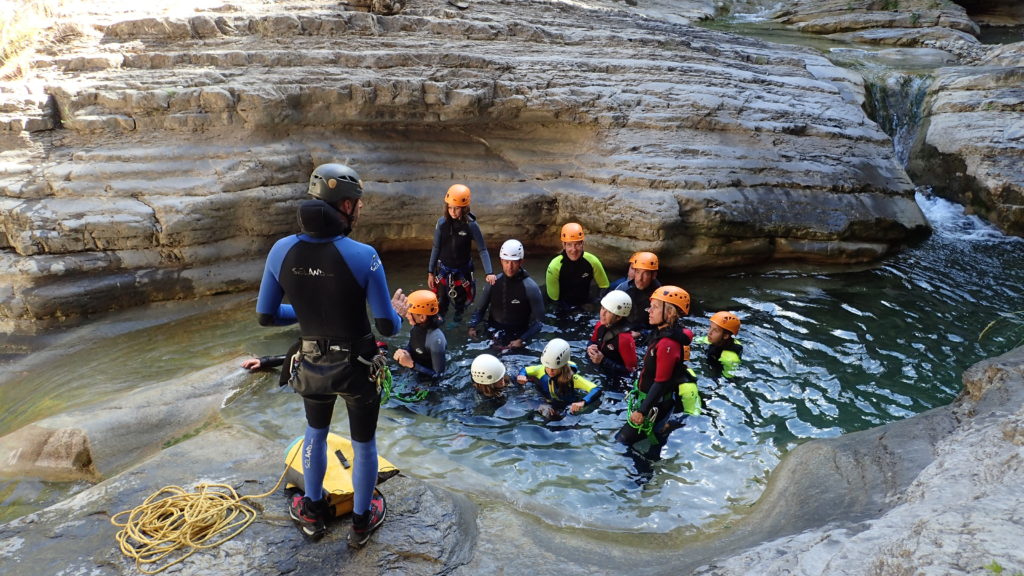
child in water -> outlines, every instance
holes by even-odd
[[[496,279],[484,239],[475,217],[470,210],[471,190],[463,184],[453,184],[445,194],[445,214],[436,222],[433,245],[428,264],[427,286],[437,294],[439,299],[439,315],[444,318],[451,302],[455,304],[455,322],[459,322],[465,309],[474,299],[476,286],[473,274],[472,244],[475,242],[485,274],[485,281],[493,286]]]
[[[624,292],[616,290],[608,293],[602,298],[599,320],[596,324],[586,352],[590,361],[598,366],[606,377],[605,382],[607,389],[622,390],[627,386],[630,375],[637,368],[636,342],[624,319],[629,316],[632,306],[632,299]]]
[[[439,314],[439,302],[436,294],[428,290],[418,290],[409,294],[406,316],[411,326],[409,343],[406,347],[397,349],[393,357],[398,364],[414,371],[418,382],[435,382],[441,378],[446,366],[446,350],[447,344],[445,336],[441,329],[444,320]]]
[[[579,412],[599,398],[601,387],[577,374],[577,365],[570,361],[570,344],[561,338],[555,338],[546,345],[541,356],[541,365],[526,366],[520,372],[516,380],[521,384],[533,382],[537,390],[548,401],[537,409],[545,418],[554,419],[567,405],[570,413],[574,414]],[[576,399],[581,393],[583,398]]]
[[[481,354],[474,359],[471,365],[471,375],[474,387],[487,398],[500,398],[504,396],[504,391],[511,383],[511,379],[507,376],[504,364],[496,357],[490,354]]]
[[[721,377],[731,378],[735,369],[740,365],[743,347],[736,338],[740,329],[741,323],[739,318],[733,313],[726,311],[721,311],[714,314],[709,321],[709,330],[707,336],[699,338],[694,343],[706,345],[706,354],[705,359],[710,377],[716,380]]]

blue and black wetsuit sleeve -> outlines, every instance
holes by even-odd
[[[335,245],[344,258],[358,283],[364,287],[377,332],[384,336],[395,336],[401,328],[401,318],[393,308],[383,265],[375,249],[367,245],[356,242],[346,237],[335,240]]]
[[[268,255],[261,282],[257,302],[258,323],[263,326],[279,326],[292,324],[297,321],[293,306],[282,303],[284,296],[284,291],[279,281],[281,267],[285,256],[298,241],[298,237],[293,235],[277,241]]]
[[[488,250],[481,231],[475,220],[471,220],[469,224],[473,239],[477,246],[483,269],[486,275],[491,275],[493,272]],[[437,242],[437,235],[435,232],[435,245]]]

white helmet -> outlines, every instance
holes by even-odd
[[[524,247],[520,241],[513,239],[509,239],[503,243],[500,249],[499,254],[500,259],[513,261],[522,260],[524,257]]]
[[[632,300],[626,292],[621,290],[612,290],[603,297],[600,302],[601,306],[613,314],[622,317],[629,316],[632,309]]]
[[[489,385],[493,384],[502,380],[506,373],[506,369],[503,363],[499,359],[492,355],[488,354],[481,354],[474,359],[471,365],[471,375],[474,382],[478,384]]]
[[[542,353],[541,362],[545,368],[556,369],[562,368],[569,363],[570,355],[570,346],[568,342],[560,338],[554,338],[545,347]]]

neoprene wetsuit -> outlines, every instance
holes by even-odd
[[[705,360],[707,364],[710,377],[716,380],[720,377],[731,378],[735,369],[740,365],[743,347],[738,340],[732,338],[723,346],[711,344],[705,335],[695,340],[695,344],[701,344],[706,346]]]
[[[520,269],[512,278],[506,277],[503,273],[498,275],[494,285],[485,284],[478,308],[474,312],[470,322],[473,327],[486,317],[489,330],[493,332],[496,343],[505,347],[513,340],[518,339],[527,340],[540,332],[544,311],[543,297],[538,286],[524,269]]]
[[[456,314],[461,314],[466,306],[472,303],[475,293],[475,281],[473,277],[472,242],[476,243],[483,268],[486,275],[492,274],[492,266],[484,238],[475,217],[472,213],[468,213],[465,219],[452,219],[446,214],[438,220],[434,232],[433,245],[428,264],[428,273],[435,275],[441,286],[435,289],[439,300],[439,315],[444,317],[451,302],[449,291],[454,288]]]
[[[563,249],[560,254],[553,258],[547,267],[545,285],[548,297],[553,301],[565,306],[579,306],[593,301],[593,296],[591,292],[591,285],[595,283],[599,290],[606,290],[609,286],[609,282],[602,264],[595,255],[584,251],[581,257],[575,261],[571,260]]]
[[[354,356],[369,360],[377,351],[366,312],[366,302],[370,304],[376,328],[384,336],[394,336],[401,328],[401,318],[392,307],[384,270],[377,253],[372,247],[348,238],[346,222],[336,208],[320,200],[307,200],[300,205],[297,215],[302,233],[283,238],[275,243],[268,256],[257,300],[257,310],[260,325],[283,325],[298,321],[302,341],[316,341],[326,349],[332,346],[346,347],[351,367],[343,381],[332,382],[333,387],[346,403],[355,458],[353,464],[354,510],[358,515],[367,512],[376,481],[378,465],[375,436],[381,396],[369,376],[369,368]],[[306,496],[317,502],[322,498],[322,484],[327,462],[327,436],[337,395],[303,396],[307,425],[302,458]],[[292,304],[281,304],[286,295]]]
[[[412,369],[416,374],[418,381],[430,381],[440,379],[446,367],[446,353],[447,343],[445,335],[440,328],[444,321],[440,315],[436,315],[429,318],[425,324],[414,325],[411,329],[409,344],[404,348],[409,352],[414,364]]]
[[[599,366],[602,372],[607,378],[608,388],[613,389],[622,389],[637,366],[636,344],[631,332],[625,322],[620,320],[610,327],[604,325],[598,320],[589,343],[596,345],[604,357]]]
[[[560,391],[554,380],[546,373],[543,365],[535,365],[522,368],[519,374],[525,376],[534,383],[536,390],[557,409],[561,409],[573,402],[581,400],[588,406],[598,398],[602,390],[600,386],[588,380],[577,373],[578,367],[573,361],[569,365],[573,373],[571,385]]]
[[[630,297],[632,301],[632,306],[630,314],[626,319],[627,325],[631,330],[646,334],[651,332],[651,327],[649,323],[648,312],[650,305],[650,295],[662,284],[655,278],[651,282],[646,289],[642,290],[636,287],[632,280],[627,280],[619,284],[615,289],[626,292]]]
[[[643,360],[641,372],[637,382],[638,390],[646,395],[637,410],[647,417],[651,414],[652,408],[658,408],[653,429],[657,430],[672,415],[677,399],[675,392],[680,384],[696,381],[695,376],[685,363],[684,347],[690,345],[691,337],[678,321],[676,324],[659,329],[655,334]],[[631,445],[644,438],[639,431],[626,422],[615,437],[624,444]]]

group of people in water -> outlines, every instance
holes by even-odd
[[[600,376],[600,385],[584,376],[571,357],[571,345],[562,337],[547,341],[537,365],[525,366],[512,376],[498,355],[523,349],[540,331],[547,306],[541,289],[522,267],[525,251],[520,240],[505,240],[498,253],[502,271],[495,276],[480,226],[470,210],[471,190],[461,183],[449,187],[444,199],[444,213],[436,223],[425,289],[409,293],[407,319],[411,325],[409,343],[394,353],[395,362],[415,372],[418,382],[437,381],[446,370],[445,314],[454,307],[453,323],[458,324],[469,307],[479,299],[469,321],[468,334],[472,338],[488,335],[493,353],[480,354],[472,362],[470,372],[473,385],[484,397],[499,397],[510,384],[532,385],[545,401],[538,409],[548,419],[582,411],[599,399],[602,389],[627,392],[627,417],[616,438],[628,446],[646,438],[660,445],[671,429],[670,417],[675,413],[700,414],[701,404],[695,372],[688,366],[694,335],[680,320],[690,311],[690,295],[678,286],[663,285],[656,279],[660,261],[652,252],[637,252],[630,258],[627,277],[612,287],[600,258],[585,249],[586,234],[580,223],[570,222],[560,228],[562,251],[547,264],[544,291],[558,314],[582,310],[600,302],[600,311],[584,355]],[[706,364],[713,378],[729,375],[741,359],[742,347],[736,339],[741,324],[738,316],[724,310],[711,317],[708,335],[698,340],[706,349]],[[473,257],[474,245],[486,275],[482,292],[477,299]]]
[[[408,344],[395,350],[390,358],[424,385],[440,380],[448,369],[445,318],[451,309],[455,326],[473,306],[467,329],[470,338],[490,338],[492,350],[473,359],[470,369],[471,384],[486,398],[502,397],[509,386],[531,384],[544,399],[538,411],[549,420],[588,409],[606,389],[625,392],[624,422],[615,439],[630,446],[646,439],[658,446],[679,423],[672,414],[699,414],[702,409],[696,374],[689,364],[694,335],[681,321],[690,312],[690,295],[681,287],[661,284],[657,279],[659,260],[651,251],[632,254],[626,278],[613,287],[599,258],[585,249],[585,230],[573,221],[561,227],[562,251],[548,263],[544,287],[547,299],[559,314],[588,309],[599,303],[599,314],[584,354],[600,383],[583,376],[566,339],[556,337],[545,344],[539,362],[510,374],[499,356],[511,351],[528,353],[527,344],[540,333],[547,305],[540,287],[522,267],[526,249],[518,239],[506,240],[499,249],[500,273],[494,273],[482,231],[471,209],[471,190],[463,184],[452,185],[444,196],[444,213],[437,221],[427,269],[427,289],[390,294],[377,251],[348,237],[362,209],[362,183],[351,167],[329,163],[314,169],[308,188],[312,198],[299,206],[300,233],[279,240],[269,254],[256,306],[261,326],[299,323],[300,339],[289,353],[283,379],[302,396],[308,425],[302,450],[305,490],[290,503],[290,514],[308,537],[322,536],[328,512],[321,494],[326,461],[326,438],[336,398],[345,399],[355,455],[352,474],[355,497],[350,545],[360,547],[383,520],[387,509],[382,495],[374,489],[377,463],[375,433],[381,400],[390,393],[391,380],[382,345],[372,336],[366,306],[368,302],[378,334],[386,337],[398,334],[403,316],[411,325]],[[735,314],[724,310],[711,316],[707,335],[695,341],[705,347],[705,361],[710,378],[729,377],[740,361],[743,348],[737,340],[741,322]],[[486,276],[479,296],[474,275],[474,247]],[[248,369],[268,365],[269,357],[243,363]]]

